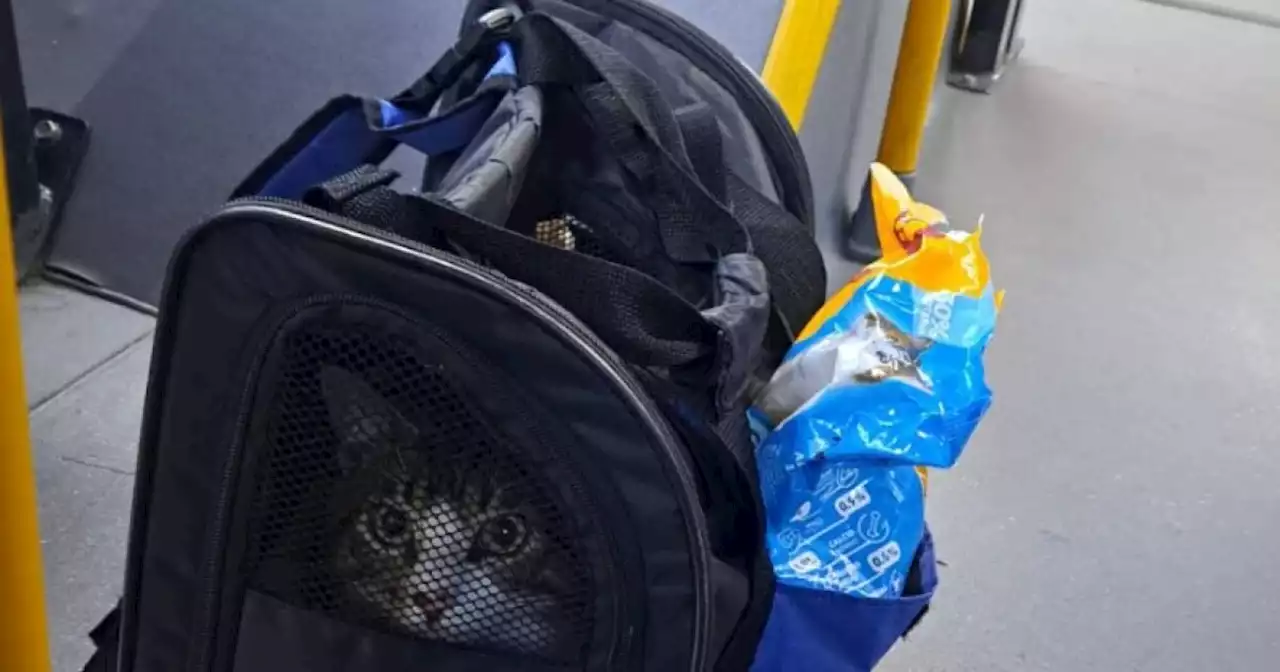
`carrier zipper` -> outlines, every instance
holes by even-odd
[[[606,15],[614,14],[685,56],[735,93],[739,94],[755,104],[743,108],[770,154],[784,156],[791,164],[791,170],[776,170],[774,177],[783,182],[788,174],[795,175],[794,184],[784,184],[780,194],[785,204],[811,231],[814,225],[814,208],[811,180],[799,141],[779,103],[750,69],[712,38],[685,19],[663,8],[642,0],[615,0],[585,3],[575,0],[589,9]]]
[[[205,614],[196,640],[205,643],[193,666],[197,670],[209,668],[213,660],[213,641],[221,605],[219,585],[224,571],[225,541],[230,523],[232,493],[236,487],[239,476],[241,451],[245,440],[255,382],[277,333],[282,326],[303,313],[317,306],[336,303],[361,304],[394,313],[409,322],[419,323],[406,315],[401,307],[367,295],[348,293],[333,293],[310,297],[275,313],[264,332],[265,336],[255,341],[249,350],[254,353],[245,385],[238,398],[239,406],[231,448],[228,453],[228,460],[219,483],[219,494],[216,504],[210,552],[204,564],[208,587],[205,594]],[[591,497],[576,479],[566,484],[583,501],[590,501]],[[600,529],[609,543],[610,553],[616,546],[616,541],[606,525]],[[539,431],[541,444],[555,451],[555,441],[550,441]],[[529,422],[522,412],[523,423],[537,431],[537,423]],[[473,359],[468,352],[454,348],[469,360]],[[431,329],[437,337],[447,341],[437,330]]]
[[[374,243],[392,244],[471,278],[499,296],[503,296],[579,347],[624,395],[656,437],[681,489],[677,501],[688,524],[699,623],[693,634],[694,670],[705,668],[711,605],[709,528],[699,504],[689,497],[690,492],[697,498],[698,486],[689,464],[692,458],[683,455],[677,436],[654,403],[647,398],[647,392],[607,345],[573,315],[537,290],[469,260],[400,235],[296,201],[271,197],[247,197],[230,201],[216,216],[257,215],[289,219],[295,224],[318,226],[343,235],[370,238]],[[235,475],[231,469],[238,461],[239,441],[237,441],[224,480],[217,513],[214,546],[220,547],[225,534],[228,485]],[[210,587],[205,634],[206,641],[217,617],[217,590]],[[237,419],[237,432],[242,435],[247,418],[247,404],[242,400],[241,414]],[[211,643],[198,660],[203,664],[194,670],[206,670],[210,662]],[[207,564],[211,578],[220,572],[220,555]],[[291,307],[285,320],[315,303]],[[265,348],[259,354],[252,371],[256,372],[265,356]],[[245,399],[252,394],[252,374],[245,390]],[[314,298],[321,301],[334,295]]]
[[[346,300],[359,299],[358,295],[336,293],[310,297],[276,312],[269,318],[269,325],[248,349],[252,354],[252,361],[248,368],[245,385],[238,396],[239,408],[236,419],[234,433],[220,481],[213,523],[210,550],[204,564],[205,576],[210,579],[205,594],[205,611],[197,633],[197,641],[202,643],[191,666],[192,670],[208,670],[213,661],[213,636],[216,630],[221,599],[218,580],[224,572],[225,539],[230,523],[231,498],[239,477],[241,456],[246,437],[252,399],[256,387],[255,382],[281,326],[310,309],[320,305]]]

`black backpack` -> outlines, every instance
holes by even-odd
[[[306,122],[240,186],[234,199],[182,242],[172,259],[163,299],[146,402],[122,603],[93,633],[100,650],[87,669],[127,672],[296,672],[458,670],[746,670],[755,656],[774,593],[745,410],[752,386],[767,378],[825,295],[825,272],[812,234],[812,199],[795,135],[759,80],[711,40],[674,16],[644,3],[544,0],[530,3],[472,2],[458,43],[424,77],[393,99],[336,98]],[[383,161],[402,145],[427,155],[420,189],[407,189]]]

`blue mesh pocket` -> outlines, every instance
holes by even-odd
[[[802,669],[808,672],[862,672],[871,670],[902,636],[906,634],[924,614],[933,595],[937,580],[932,538],[926,530],[914,560],[903,596],[898,598],[867,598],[782,584],[777,585],[773,607],[752,668],[753,672],[777,672]]]

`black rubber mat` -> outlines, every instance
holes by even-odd
[[[125,0],[100,13],[84,0],[16,0],[26,73],[33,104],[52,104],[84,118],[94,129],[94,139],[56,238],[49,263],[51,270],[130,301],[155,305],[170,252],[180,237],[220,203],[243,176],[298,124],[332,95],[343,93],[385,94],[397,91],[424,71],[454,39],[465,0],[161,0]]]

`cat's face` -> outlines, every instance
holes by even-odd
[[[551,532],[546,510],[534,504],[539,494],[530,491],[529,479],[511,464],[494,459],[484,464],[452,454],[448,460],[433,452],[429,436],[399,415],[394,406],[352,373],[331,367],[320,374],[322,387],[350,486],[340,500],[332,563],[337,578],[344,582],[348,598],[375,618],[409,634],[440,641],[554,656],[570,617],[573,559]]]
[[[933,343],[929,339],[912,337],[874,311],[868,311],[855,322],[851,331],[854,337],[864,344],[858,353],[858,360],[851,377],[853,381],[866,384],[894,379],[927,391],[931,388],[931,382],[919,366],[919,357]]]

